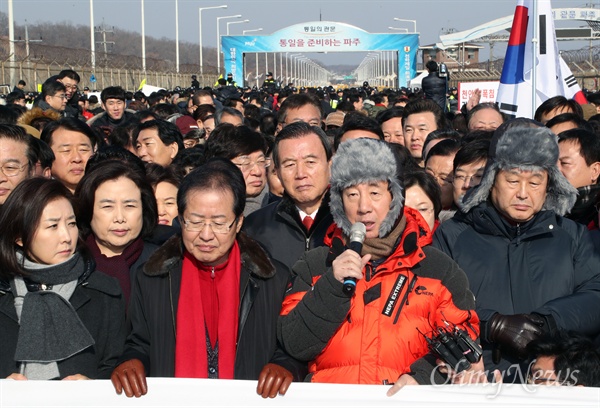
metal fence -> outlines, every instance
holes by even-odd
[[[589,90],[600,90],[600,46],[594,46],[577,50],[563,51],[561,55],[571,70],[578,82],[581,88],[586,88]],[[468,69],[460,70],[452,73],[450,82],[450,86],[457,86],[458,82],[499,81],[504,62],[504,59],[495,59],[497,60],[483,62],[476,64],[471,64]]]
[[[137,90],[144,79],[148,85],[169,89],[179,86],[186,88],[191,85],[191,74],[195,75],[202,86],[212,86],[217,79],[215,66],[204,65],[204,71],[214,73],[200,75],[198,65],[188,64],[180,64],[179,74],[176,70],[176,65],[174,61],[164,60],[157,58],[146,58],[146,68],[144,72],[142,58],[137,56],[96,53],[96,65],[93,69],[91,62],[91,54],[89,50],[34,44],[30,44],[28,53],[21,47],[16,47],[14,65],[10,61],[10,56],[6,42],[2,42],[0,46],[0,84],[10,84],[11,88],[21,79],[27,83],[26,91],[36,91],[36,84],[41,84],[49,77],[57,74],[64,69],[73,69],[81,76],[80,88],[87,87],[99,90],[109,86],[121,86],[127,90]],[[11,84],[11,67],[14,76]],[[92,74],[96,81],[92,82]]]
[[[202,87],[214,85],[217,79],[216,66],[205,64],[203,68],[205,75],[200,75],[198,64],[180,64],[179,74],[174,61],[151,57],[146,59],[146,68],[144,72],[142,57],[136,56],[96,52],[96,67],[92,70],[90,49],[84,49],[61,47],[31,43],[26,46],[20,43],[15,52],[15,63],[11,66],[7,41],[0,41],[0,85],[9,84],[11,89],[20,78],[27,83],[27,90],[31,91],[36,90],[36,84],[41,84],[48,78],[67,68],[75,70],[81,77],[80,88],[87,87],[100,90],[106,87],[118,85],[128,90],[137,90],[142,80],[146,79],[147,84],[169,89],[179,86],[185,88],[190,86],[192,74],[196,75]],[[565,51],[561,53],[582,88],[593,90],[600,90],[600,45],[577,50]],[[505,59],[489,61],[469,65],[468,69],[459,69],[451,73],[450,86],[456,86],[458,82],[493,81],[499,80]],[[14,83],[11,83],[11,67],[14,73]],[[90,81],[92,73],[96,80],[95,84]]]

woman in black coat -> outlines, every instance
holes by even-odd
[[[3,232],[0,236],[0,345],[0,377],[24,380],[79,379],[108,378],[122,350],[126,333],[123,295],[116,281],[95,270],[93,259],[78,245],[78,231],[70,193],[59,181],[33,177],[19,184],[4,203],[0,217]]]
[[[157,206],[153,190],[146,178],[146,174],[137,167],[119,160],[111,159],[97,164],[83,177],[76,190],[78,223],[81,233],[95,260],[98,269],[118,280],[126,300],[129,300],[132,280],[138,267],[145,262],[158,246],[143,240],[153,231],[157,221]]]

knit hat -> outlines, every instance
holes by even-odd
[[[325,122],[325,126],[334,126],[341,127],[343,124],[344,119],[345,115],[344,113],[340,111],[336,111],[329,114],[326,118]]]
[[[398,177],[398,164],[390,147],[383,141],[365,138],[359,138],[341,143],[332,160],[330,186],[330,209],[335,223],[349,237],[352,225],[344,212],[342,198],[343,189],[363,183],[382,181],[387,181],[392,198],[389,211],[380,227],[378,237],[383,238],[391,231],[402,212],[404,200],[401,184]]]
[[[464,206],[460,209],[465,213],[482,202],[487,200],[497,174],[499,170],[507,170],[516,169],[523,171],[545,170],[548,174],[547,196],[543,206],[543,210],[551,210],[561,216],[568,212],[576,201],[577,191],[560,172],[557,165],[559,154],[557,136],[546,128],[518,127],[512,127],[503,132],[495,132],[490,145],[490,155],[480,184],[467,194],[463,200]]]

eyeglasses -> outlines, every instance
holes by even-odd
[[[0,169],[5,176],[8,177],[12,177],[16,176],[24,170],[28,165],[29,164],[25,164],[21,166],[20,166],[16,164],[6,164],[2,166],[0,166]]]
[[[76,92],[79,89],[77,85],[69,85],[62,82],[61,82],[65,87],[68,91],[69,90]]]
[[[58,95],[53,95],[53,97],[61,98],[62,99],[66,100],[69,98],[64,94],[56,94]]]
[[[483,176],[482,174],[463,175],[461,174],[462,175],[457,175],[453,176],[452,181],[452,182],[455,186],[457,184],[462,185],[468,182],[469,180],[469,184],[474,184],[478,185],[480,183]]]
[[[269,167],[271,163],[271,159],[269,158],[265,158],[263,157],[254,162],[253,162],[249,160],[245,160],[239,163],[234,162],[232,163],[239,167],[242,171],[242,172],[246,172],[252,169],[256,164],[260,168],[267,168]]]
[[[229,232],[238,219],[237,216],[230,225],[225,224],[227,223],[208,223],[204,220],[198,221],[183,220],[185,228],[188,232],[202,232],[207,225],[211,229],[213,233],[218,234],[225,234]]]

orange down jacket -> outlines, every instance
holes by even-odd
[[[370,262],[363,271],[364,279],[358,280],[355,295],[350,298],[341,291],[343,286],[333,275],[331,261],[335,258],[336,244],[339,252],[341,232],[334,224],[328,232],[327,246],[308,251],[293,268],[291,285],[286,294],[278,323],[278,338],[286,351],[294,358],[309,362],[309,380],[314,382],[380,384],[393,383],[403,374],[409,373],[421,384],[431,384],[436,359],[430,354],[423,333],[431,338],[436,327],[447,327],[445,322],[462,327],[475,339],[479,336],[478,318],[474,310],[475,302],[464,273],[451,258],[429,246],[431,235],[424,221],[415,209],[405,208],[406,227],[393,253],[380,263]]]

